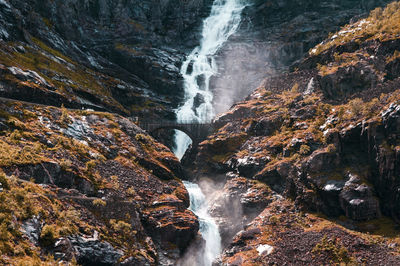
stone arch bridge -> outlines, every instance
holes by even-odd
[[[197,146],[201,142],[206,139],[208,135],[209,135],[214,131],[214,127],[212,123],[201,123],[190,121],[177,122],[166,120],[153,120],[155,121],[138,120],[138,125],[143,129],[149,133],[149,134],[154,135],[157,131],[165,129],[173,129],[181,131],[188,135],[191,139],[193,143],[192,146]]]

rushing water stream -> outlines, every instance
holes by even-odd
[[[211,13],[204,21],[200,45],[191,52],[183,63],[181,73],[184,79],[185,103],[176,110],[178,122],[197,122],[201,123],[208,122],[214,117],[213,100],[213,95],[209,87],[210,78],[218,73],[218,67],[214,58],[217,52],[233,33],[235,33],[241,21],[241,13],[245,5],[244,0],[215,0],[211,9]],[[199,186],[193,183],[184,182],[190,196],[190,209],[198,216],[200,224],[200,231],[206,242],[204,252],[201,256],[202,260],[201,266],[210,266],[212,262],[221,252],[221,238],[216,224],[213,218],[209,215],[207,201]],[[175,138],[177,149],[173,152],[181,159],[191,142],[190,138],[178,130]]]
[[[198,185],[190,182],[184,181],[185,186],[189,192],[190,198],[190,205],[189,209],[195,213],[199,220],[200,226],[200,231],[203,237],[206,241],[206,244],[203,256],[202,257],[202,262],[204,266],[208,266],[211,265],[213,260],[220,254],[221,250],[221,238],[219,233],[218,228],[214,220],[210,215],[208,211],[208,205],[205,197]]]
[[[210,15],[204,21],[200,45],[191,52],[183,63],[181,69],[181,73],[184,79],[185,103],[176,110],[177,122],[208,122],[214,117],[213,102],[213,95],[209,88],[210,78],[218,73],[218,67],[214,58],[217,52],[234,32],[235,33],[241,21],[241,13],[245,5],[244,0],[215,0],[212,7]],[[180,159],[183,156],[191,142],[190,138],[182,132],[177,131],[175,139],[177,147],[175,153]]]

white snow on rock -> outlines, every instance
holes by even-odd
[[[263,245],[259,245],[257,248],[257,252],[258,250],[259,255],[261,255],[265,252],[267,252],[266,255],[270,255],[274,250],[274,247],[267,244]]]

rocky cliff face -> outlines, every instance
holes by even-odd
[[[226,185],[220,192],[225,197],[216,197],[213,209],[222,230],[226,248],[219,262],[224,265],[256,265],[260,263],[280,264],[289,262],[298,265],[308,265],[316,260],[320,263],[345,263],[366,261],[387,264],[397,263],[398,257],[385,256],[398,240],[381,238],[383,242],[377,245],[360,231],[382,236],[398,236],[396,226],[399,216],[396,203],[399,171],[399,83],[400,73],[398,68],[400,31],[398,17],[400,6],[397,1],[386,8],[374,10],[370,16],[348,25],[312,49],[307,57],[294,65],[293,71],[266,79],[259,88],[243,101],[234,105],[231,110],[219,116],[214,123],[218,130],[200,145],[195,162],[187,164],[199,178],[208,176]],[[217,211],[228,202],[234,204],[241,212],[242,219],[230,219],[230,211]],[[268,185],[270,192],[261,186],[251,187],[248,182],[257,182]],[[358,254],[358,244],[369,248]],[[250,209],[245,203],[255,202],[256,208]],[[310,213],[317,213],[325,215],[319,218]],[[233,232],[241,231],[231,239]],[[322,217],[329,217],[329,222]]]
[[[347,23],[352,19],[356,19],[367,15],[369,11],[378,6],[384,5],[391,1],[379,0],[357,1],[284,1],[280,0],[264,1],[247,1],[248,5],[243,12],[242,24],[239,30],[220,51],[218,62],[222,69],[218,76],[214,78],[212,85],[216,92],[216,102],[217,113],[224,112],[236,102],[242,100],[256,88],[266,76],[276,75],[285,71],[295,62],[302,59],[308,52],[312,48],[326,38],[330,32],[334,32]]]
[[[151,115],[174,119],[171,109],[180,103],[182,95],[179,70],[185,48],[195,45],[202,19],[209,11],[210,1],[162,1],[95,1],[2,1],[0,13],[2,19],[0,30],[2,59],[0,63],[6,66],[16,66],[24,70],[28,68],[48,82],[36,88],[25,88],[23,92],[17,93],[23,95],[34,89],[39,96],[32,101],[49,104],[51,100],[41,96],[46,95],[57,99],[58,105],[62,102],[67,106],[88,106],[94,109],[108,110],[131,115]],[[16,98],[24,98],[14,93],[7,91],[1,95]],[[103,91],[95,91],[96,87],[101,87]]]

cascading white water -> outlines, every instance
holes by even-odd
[[[215,0],[212,7],[210,15],[204,21],[200,45],[193,50],[186,59],[181,68],[181,73],[184,79],[185,103],[176,110],[177,122],[196,122],[203,123],[208,122],[215,116],[212,103],[213,99],[213,95],[209,87],[210,78],[219,72],[214,57],[216,53],[232,34],[236,32],[241,20],[241,13],[245,5],[245,0]],[[175,137],[176,147],[175,154],[181,159],[191,142],[190,138],[180,131],[176,131]]]
[[[215,0],[211,9],[211,13],[204,21],[200,45],[192,51],[183,63],[181,73],[184,79],[185,103],[176,110],[177,121],[182,123],[191,122],[205,123],[210,121],[214,117],[213,100],[213,95],[209,87],[210,78],[218,73],[218,68],[214,57],[217,52],[233,33],[235,33],[241,21],[241,13],[245,5],[245,0]],[[200,231],[206,242],[204,252],[201,256],[201,266],[211,266],[212,262],[221,252],[221,239],[218,228],[214,220],[210,215],[208,211],[208,204],[203,193],[198,185],[188,182],[184,182],[190,196],[190,209],[198,216],[200,224]],[[177,148],[173,151],[180,160],[191,143],[190,138],[180,131],[176,131],[175,138]]]
[[[200,226],[200,231],[202,235],[206,242],[204,253],[202,257],[201,266],[211,266],[214,259],[220,254],[221,250],[221,238],[219,233],[218,228],[214,220],[210,215],[208,211],[208,205],[205,197],[198,185],[190,182],[184,181],[184,184],[189,193],[190,197],[190,205],[189,209],[195,213],[199,220]]]

